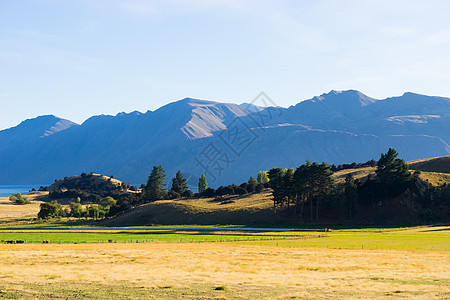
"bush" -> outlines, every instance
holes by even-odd
[[[168,193],[169,199],[175,199],[180,198],[180,194],[172,190],[171,189]]]
[[[10,196],[9,200],[15,204],[21,205],[28,204],[31,202],[27,199],[23,197],[21,193],[17,193],[11,196]]]
[[[248,192],[245,188],[241,187],[238,187],[234,189],[234,193],[238,195],[243,195],[248,193]]]
[[[102,198],[99,202],[100,206],[105,207],[103,208],[108,208],[116,204],[116,199],[115,201],[112,197],[108,196],[109,197]]]
[[[188,198],[192,198],[194,197],[194,193],[190,190],[186,190],[188,191],[183,192],[181,196],[184,197]]]
[[[264,188],[264,184],[260,183],[256,185],[255,190],[256,193],[260,193],[262,192]]]
[[[38,214],[38,218],[41,219],[50,219],[58,216],[59,208],[59,206],[55,203],[43,203],[41,204],[40,205],[40,210]]]
[[[216,194],[216,190],[214,188],[210,188],[210,187],[206,189],[202,194],[203,198],[204,197],[210,198],[215,196]]]

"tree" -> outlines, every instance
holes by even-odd
[[[154,166],[152,171],[149,177],[146,185],[144,191],[144,200],[148,202],[153,201],[161,200],[165,198],[167,193],[166,185],[165,180],[166,174],[164,169],[160,166]]]
[[[402,159],[397,158],[398,154],[395,149],[389,148],[388,152],[384,154],[382,153],[380,158],[377,164],[376,174],[379,182],[384,193],[385,197],[395,196],[403,192],[407,187],[408,182],[410,181],[411,175],[409,168],[405,161]]]
[[[38,214],[38,218],[41,219],[50,219],[58,216],[59,207],[58,206],[56,203],[41,203],[40,206],[40,210]]]
[[[216,196],[216,190],[213,188],[209,187],[203,192],[203,196],[205,197],[209,197],[210,198]]]
[[[81,218],[83,214],[83,212],[82,205],[78,202],[71,202],[70,204],[69,202],[70,211],[70,215],[76,218]]]
[[[15,204],[21,205],[28,204],[31,202],[23,196],[21,193],[17,193],[9,197],[9,200]]]
[[[264,189],[264,185],[262,183],[258,183],[255,187],[255,192],[257,193],[261,193]]]
[[[207,180],[205,175],[203,174],[202,174],[199,179],[198,187],[198,191],[201,195],[208,187]]]
[[[98,205],[93,205],[87,208],[87,213],[90,218],[97,219],[100,217],[100,209]]]
[[[347,209],[347,214],[349,219],[353,219],[352,218],[355,212],[357,200],[358,200],[358,194],[357,189],[358,187],[351,173],[349,173],[346,177],[343,187],[343,189],[344,197]]]
[[[100,206],[102,206],[104,208],[110,208],[112,206],[116,205],[116,200],[109,196],[108,197],[102,198],[99,202]]]
[[[269,174],[268,176],[268,171],[260,171],[257,176],[257,182],[260,183],[264,184],[270,181]]]
[[[180,195],[187,191],[188,189],[187,180],[186,180],[180,170],[175,174],[177,175],[173,178],[172,179],[172,184],[171,191]]]
[[[313,219],[313,211],[314,199],[316,203],[316,209],[315,218],[319,219],[320,205],[322,200],[328,197],[334,188],[334,180],[332,176],[331,166],[325,163],[319,164],[316,162],[307,161],[306,163],[300,166],[295,170],[293,182],[294,182],[294,188],[296,208],[296,214],[299,205],[301,204],[300,218],[303,219],[303,211],[305,203],[309,202],[310,210],[310,218]]]
[[[256,179],[252,176],[251,175],[248,181],[248,184],[255,185],[258,183]]]
[[[309,160],[306,163],[300,166],[295,170],[294,175],[294,187],[296,195],[295,210],[296,215],[300,205],[300,219],[303,219],[304,205],[309,201],[311,201],[310,196],[312,192],[312,183],[311,164]]]
[[[271,187],[273,191],[274,211],[276,210],[276,206],[278,205],[282,207],[283,205],[284,200],[283,181],[283,170],[280,168],[271,168],[268,173],[268,177],[270,181],[270,187]]]
[[[319,214],[320,210],[319,211],[320,204],[322,200],[328,197],[333,190],[335,186],[335,182],[333,177],[333,173],[331,170],[331,166],[324,162],[323,161],[320,165],[313,163],[312,166],[315,167],[314,174],[314,196],[316,200],[316,220],[320,219],[319,218]]]
[[[284,200],[287,204],[288,208],[288,214],[290,211],[290,204],[295,198],[294,177],[294,170],[292,169],[285,169],[283,174],[282,183],[283,194]]]
[[[245,188],[249,193],[253,193],[255,191],[256,187],[258,184],[256,179],[252,176],[251,176],[248,181],[248,182],[242,184],[241,187]]]

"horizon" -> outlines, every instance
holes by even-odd
[[[2,83],[0,91],[0,130],[14,126],[18,121],[50,113],[80,124],[90,116],[102,114],[115,115],[120,112],[155,110],[167,103],[191,95],[197,98],[238,104],[252,101],[260,91],[265,91],[278,106],[286,107],[330,90],[356,89],[378,99],[413,91],[422,94],[450,97],[449,79],[450,21],[446,15],[450,5],[447,1],[379,1],[375,2],[350,0],[345,2],[325,1],[304,2],[282,1],[220,1],[177,0],[161,1],[125,0],[112,1],[96,0],[67,1],[61,2],[51,0],[4,1],[0,5],[0,18],[2,26],[0,32],[0,79]]]

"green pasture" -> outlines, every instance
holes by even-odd
[[[326,233],[327,237],[320,238],[271,241],[251,241],[246,243],[253,244],[273,245],[285,247],[310,247],[321,248],[344,249],[358,249],[371,250],[375,249],[394,250],[440,251],[450,251],[450,226],[432,227],[428,227],[389,229],[372,228],[352,230],[336,230]]]
[[[0,229],[0,242],[23,240],[29,243],[41,243],[45,240],[51,243],[106,243],[110,241],[117,243],[170,242],[224,242],[242,244],[248,244],[287,247],[307,247],[341,249],[349,249],[370,250],[374,249],[395,250],[440,251],[450,251],[450,226],[444,226],[436,227],[430,226],[428,227],[400,228],[383,228],[347,229],[335,230],[326,233],[320,232],[266,232],[226,231],[218,232],[213,229],[209,231],[207,226],[204,230],[197,231],[166,230],[95,230],[57,229],[49,230],[45,229],[37,230],[24,227],[18,230]]]
[[[149,231],[94,231],[62,231],[54,230],[50,231],[38,230],[16,230],[12,231],[6,230],[0,230],[0,242],[13,241],[21,240],[30,243],[41,243],[45,240],[51,243],[106,243],[110,241],[117,243],[132,243],[155,242],[224,242],[247,241],[254,241],[278,239],[283,239],[283,236],[252,233],[220,233],[222,234],[195,231],[179,233],[173,230]]]

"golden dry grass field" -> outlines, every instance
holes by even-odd
[[[450,299],[450,251],[433,251],[399,250],[373,249],[327,249],[324,244],[314,244],[313,239],[309,240],[225,243],[167,243],[163,242],[132,244],[98,244],[0,245],[0,297],[24,299],[34,298],[73,299],[83,298],[92,299],[387,299],[391,298],[408,299]],[[434,238],[435,242],[450,245],[450,227],[408,229],[404,236],[415,235],[418,240],[421,234],[439,236],[441,240]],[[343,234],[353,234],[356,240],[360,233],[356,232],[336,233],[336,238]],[[401,235],[394,230],[393,235]]]
[[[32,202],[30,204],[22,205],[16,205],[11,202],[8,197],[0,197],[0,221],[8,221],[16,219],[35,218],[40,209],[39,205],[42,203],[39,199],[48,195],[48,192],[36,192],[32,193],[28,193],[23,196]]]

